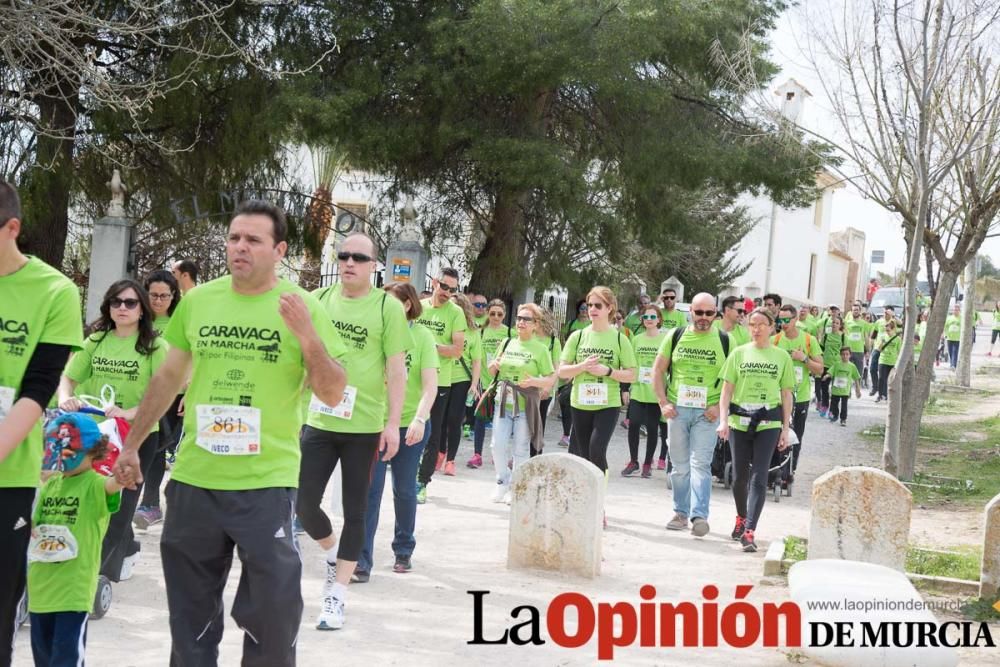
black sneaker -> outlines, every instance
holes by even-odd
[[[748,529],[743,531],[743,533],[740,538],[740,541],[744,552],[753,553],[757,551],[757,546],[754,537],[754,531]]]
[[[630,461],[621,472],[621,475],[625,477],[630,476],[639,470],[639,466],[638,462],[634,461]]]
[[[393,571],[397,573],[404,573],[408,572],[412,569],[411,558],[410,556],[405,556],[397,555],[395,561],[393,568]]]
[[[351,583],[367,583],[370,579],[370,572],[364,570],[356,569],[355,570],[351,577]]]
[[[744,517],[737,516],[735,525],[730,537],[734,540],[739,540],[742,536],[744,534],[746,521]]]

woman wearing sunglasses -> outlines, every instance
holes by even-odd
[[[630,461],[622,471],[622,476],[629,476],[639,470],[638,456],[641,427],[645,427],[646,435],[646,448],[640,476],[644,478],[651,477],[653,457],[656,451],[657,439],[661,416],[657,398],[653,389],[653,368],[657,354],[664,339],[668,335],[667,331],[661,329],[663,322],[660,310],[657,306],[650,304],[641,308],[639,314],[643,329],[642,333],[637,333],[632,340],[633,351],[638,367],[638,378],[631,388],[631,400],[628,407],[629,426],[628,431],[628,441],[630,456]]]
[[[512,329],[503,322],[506,315],[506,307],[503,301],[499,299],[494,299],[489,302],[487,313],[488,323],[480,331],[482,353],[481,368],[485,369],[485,375],[482,379],[482,385],[489,385],[495,374],[489,371],[495,353],[501,342],[512,337]],[[467,463],[468,468],[479,468],[482,464],[482,451],[485,438],[485,432],[490,423],[480,418],[475,418],[473,430],[474,453]]]
[[[571,335],[563,349],[559,377],[573,380],[571,398],[573,429],[569,451],[590,461],[606,474],[608,468],[606,454],[621,406],[620,384],[636,381],[636,361],[630,341],[612,325],[617,307],[615,295],[608,287],[596,286],[589,291],[586,301],[591,321],[590,326]]]
[[[541,450],[542,430],[540,410],[540,390],[551,387],[555,379],[549,352],[535,337],[538,324],[543,316],[540,306],[530,303],[518,307],[516,318],[517,338],[500,343],[489,369],[498,379],[495,401],[492,444],[496,483],[493,502],[510,502],[510,484],[513,470],[528,461],[532,445]],[[508,461],[513,459],[513,467],[508,469]]]
[[[586,299],[581,299],[576,305],[574,317],[564,325],[563,332],[563,338],[566,339],[576,331],[585,329],[590,323],[590,317],[587,306]]]
[[[78,396],[102,396],[106,385],[114,391],[114,405],[103,406],[106,417],[118,417],[131,422],[152,376],[166,357],[166,347],[153,328],[154,314],[145,289],[135,281],[127,279],[112,284],[105,294],[100,307],[100,316],[91,327],[92,332],[85,340],[83,349],[75,354],[67,365],[61,378],[58,393],[59,407],[66,412],[79,411],[85,404]],[[141,492],[141,488],[133,490],[123,489],[119,511],[113,514],[103,542],[101,573],[114,582],[130,578],[133,565],[138,560],[139,544],[134,539],[131,523]],[[140,447],[139,453],[142,476],[146,477],[158,448],[159,430],[157,425]]]

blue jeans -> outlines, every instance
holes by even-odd
[[[512,474],[512,469],[508,468],[508,459],[513,459],[513,470],[527,462],[530,456],[530,435],[526,416],[522,410],[515,418],[511,410],[507,410],[506,416],[501,417],[499,405],[495,411],[492,442],[494,468],[496,473],[496,483],[509,486]]]
[[[950,366],[953,369],[957,368],[959,352],[960,341],[955,341],[947,340],[947,347],[949,356]]]
[[[43,665],[47,667],[73,667],[84,664],[84,658],[88,612],[67,612],[30,613],[30,624],[31,644],[35,665]]]
[[[692,518],[708,518],[712,479],[711,466],[717,438],[717,422],[712,422],[705,418],[703,409],[677,406],[677,416],[669,420],[669,452],[673,467],[670,478],[672,484],[675,513]]]
[[[422,454],[431,433],[431,422],[427,421],[422,441],[411,445],[405,445],[406,428],[400,428],[400,446],[396,455],[388,462],[377,459],[374,465],[368,493],[368,501],[365,522],[365,542],[358,560],[357,569],[370,572],[373,566],[373,546],[378,524],[387,468],[391,465],[395,521],[395,530],[391,548],[396,556],[411,556],[415,548],[416,477]]]
[[[474,419],[473,435],[474,443],[474,452],[481,455],[482,453],[488,421],[478,417]]]

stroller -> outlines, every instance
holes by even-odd
[[[768,476],[768,490],[772,492],[774,502],[780,502],[781,496],[791,497],[793,484],[791,475],[792,453],[792,447],[790,446],[783,451],[775,450],[771,458]],[[718,437],[716,444],[711,465],[711,474],[727,489],[732,488],[734,475],[731,450],[728,441]]]

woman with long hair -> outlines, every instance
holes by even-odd
[[[636,333],[632,340],[633,351],[638,367],[638,378],[631,388],[631,398],[628,408],[628,440],[630,459],[625,468],[621,471],[622,476],[629,476],[640,470],[638,457],[641,427],[645,427],[646,447],[641,472],[643,478],[651,478],[653,457],[656,452],[657,436],[660,426],[661,413],[653,387],[653,368],[658,351],[668,332],[661,330],[663,321],[660,309],[652,303],[640,308],[639,315],[643,329],[641,333]]]
[[[148,473],[144,481],[143,494],[133,520],[136,527],[143,529],[162,521],[163,515],[160,506],[160,488],[165,474],[168,455],[172,458],[181,430],[183,393],[180,393],[160,421],[160,436],[159,445]],[[152,325],[157,334],[163,335],[181,298],[179,286],[172,272],[165,270],[157,270],[150,273],[143,282],[149,298],[154,317]]]
[[[490,369],[497,376],[498,382],[495,398],[492,445],[496,484],[493,502],[510,502],[511,473],[528,460],[533,443],[540,450],[542,434],[540,407],[540,390],[551,387],[555,380],[549,351],[536,337],[538,323],[544,316],[539,306],[529,303],[520,305],[516,312],[517,338],[501,342],[495,353]],[[514,461],[512,467],[507,467],[510,460]]]
[[[823,360],[824,370],[821,375],[815,378],[815,390],[817,402],[817,411],[820,417],[827,418],[829,413],[830,405],[830,384],[832,380],[830,370],[840,359],[840,350],[846,343],[843,320],[839,315],[835,315],[831,317],[831,331],[825,335],[823,342]]]
[[[443,422],[444,431],[440,440],[439,464],[443,464],[443,474],[449,476],[455,476],[455,459],[462,435],[466,406],[475,401],[481,393],[480,380],[482,351],[481,346],[481,337],[477,335],[474,307],[464,294],[455,294],[451,297],[462,309],[466,319],[467,328],[462,355],[458,358],[444,361],[453,364],[451,389]]]
[[[423,450],[430,434],[430,411],[437,393],[437,371],[441,364],[433,335],[428,329],[416,322],[423,310],[416,290],[409,283],[392,283],[383,289],[403,303],[414,345],[406,354],[407,381],[400,423],[407,425],[400,428],[400,447],[396,455],[388,462],[376,457],[369,486],[365,525],[365,540],[354,575],[356,581],[368,581],[373,565],[374,540],[378,525],[387,468],[391,466],[395,525],[392,547],[395,557],[393,572],[406,573],[411,569],[411,557],[416,545],[414,534],[417,503],[415,478]]]
[[[767,309],[758,308],[749,317],[749,327],[752,343],[738,347],[730,352],[719,376],[724,382],[720,398],[718,436],[729,441],[733,465],[733,494],[738,514],[731,538],[740,541],[745,552],[756,552],[755,531],[766,499],[769,470],[775,448],[782,452],[789,447],[789,434],[794,402],[793,393],[797,385],[792,360],[788,353],[772,344],[771,335],[774,325],[774,317]]]
[[[100,316],[91,326],[83,348],[73,356],[63,372],[58,389],[59,408],[68,412],[78,411],[85,405],[80,396],[107,397],[107,386],[114,393],[113,404],[102,406],[107,418],[133,419],[151,378],[166,357],[166,347],[153,328],[154,314],[146,290],[134,280],[127,279],[113,283],[105,294],[100,307]],[[116,582],[130,578],[133,566],[138,559],[139,545],[134,539],[131,523],[142,488],[123,490],[119,511],[113,514],[103,542],[101,573]],[[141,474],[145,479],[158,448],[159,429],[156,425],[139,450]]]
[[[480,361],[481,369],[481,384],[485,386],[492,382],[494,375],[488,371],[493,359],[493,356],[501,341],[509,339],[513,336],[511,328],[504,323],[506,315],[506,305],[501,299],[493,299],[487,305],[487,324],[482,327],[478,333],[481,339],[482,356]],[[492,423],[478,417],[474,417],[473,435],[474,453],[467,462],[467,468],[478,468],[482,466],[482,452],[487,428],[492,428]]]

